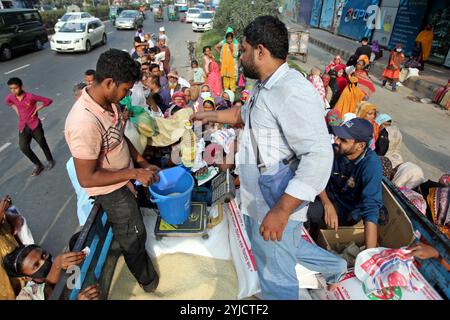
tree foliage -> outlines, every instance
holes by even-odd
[[[222,0],[214,20],[214,28],[216,32],[225,34],[227,27],[231,26],[234,30],[237,37],[241,40],[243,32],[246,26],[258,16],[267,15],[277,15],[280,4],[280,0]]]

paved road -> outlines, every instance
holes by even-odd
[[[49,43],[42,51],[25,54],[6,62],[0,63],[0,96],[2,100],[8,93],[6,82],[10,77],[20,77],[24,82],[26,90],[54,99],[54,103],[39,114],[43,122],[47,140],[57,162],[56,167],[51,171],[44,171],[39,177],[31,177],[32,165],[28,159],[23,156],[18,147],[17,117],[13,110],[1,104],[0,113],[0,195],[10,194],[13,201],[27,219],[37,243],[42,244],[55,254],[62,250],[78,226],[78,220],[76,214],[76,197],[65,169],[65,164],[70,156],[63,134],[65,118],[73,103],[72,86],[83,80],[84,71],[90,68],[94,69],[98,56],[108,48],[114,48],[130,50],[133,42],[134,31],[117,31],[107,23],[108,42],[106,46],[97,47],[87,54],[56,54],[49,49]],[[190,25],[174,22],[154,23],[152,13],[148,12],[143,30],[157,34],[160,26],[164,25],[169,39],[169,46],[172,50],[173,64],[183,75],[188,69],[186,40],[196,41],[200,35],[192,32]],[[45,160],[44,154],[34,141],[33,149],[41,159]],[[24,66],[26,67],[10,72]]]
[[[376,86],[376,91],[370,100],[381,112],[390,114],[393,118],[395,123],[401,130],[403,137],[403,143],[401,149],[402,155],[405,161],[410,161],[415,163],[422,167],[426,178],[437,180],[442,174],[450,169],[450,130],[449,122],[450,118],[450,112],[442,109],[432,104],[426,104],[413,102],[406,98],[408,96],[415,95],[420,96],[420,94],[411,90],[406,87],[401,87],[397,93],[395,93],[385,88],[380,87],[381,81],[378,79],[374,79]],[[307,63],[295,60],[296,63],[305,70],[308,71],[315,66],[322,70],[332,60],[332,55],[318,47],[310,44]]]

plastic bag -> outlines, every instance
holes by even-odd
[[[412,275],[413,257],[406,255],[412,251],[404,249],[391,249],[379,247],[362,251],[356,258],[355,267],[355,274],[358,279],[363,282],[366,288],[369,293],[377,292],[386,288],[399,287],[403,287],[412,292],[419,290],[422,286],[419,282],[415,281]]]
[[[126,96],[119,102],[126,107],[126,109],[132,113],[132,115],[129,120],[136,125],[136,127],[140,134],[150,137],[154,136],[158,134],[158,128],[156,122],[152,116],[147,112],[145,107],[138,106],[134,104],[131,96]]]
[[[226,154],[230,153],[230,151],[235,151],[232,148],[233,143],[236,136],[234,129],[230,128],[231,129],[225,129],[217,131],[211,134],[211,142],[220,145],[224,150]]]
[[[149,139],[149,144],[153,146],[160,147],[170,146],[171,145],[178,142],[178,141],[182,136],[185,130],[184,126],[186,122],[190,120],[191,115],[193,114],[193,110],[189,108],[183,108],[177,112],[169,118],[154,118],[158,131],[158,135],[154,136]]]
[[[230,216],[228,220],[229,226],[229,237],[230,247],[234,265],[237,273],[239,290],[238,295],[238,299],[243,299],[254,295],[260,291],[258,274],[257,272],[255,259],[252,252],[250,242],[245,228],[245,224],[241,213],[235,200],[232,200],[228,205],[229,209],[228,211]]]
[[[140,134],[150,138],[158,135],[159,133],[158,127],[156,123],[155,118],[152,117],[145,111],[135,116],[133,112],[133,116],[134,117],[130,118],[131,122],[135,124],[137,129]],[[134,107],[137,108],[139,107]]]
[[[132,122],[128,121],[126,125],[124,134],[130,141],[139,153],[142,155],[147,145],[147,142],[148,138],[144,135],[139,133],[136,127]]]
[[[139,82],[140,83],[136,83],[131,90],[132,94],[131,95],[131,104],[135,106],[140,106],[144,107],[147,105],[146,100],[144,89],[143,85]]]

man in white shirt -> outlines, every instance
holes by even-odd
[[[241,188],[241,211],[245,215],[246,229],[250,239],[257,266],[263,299],[299,299],[299,287],[295,269],[297,263],[322,274],[329,284],[335,284],[346,271],[347,267],[345,260],[302,239],[301,234],[302,223],[308,220],[306,216],[308,205],[326,187],[331,171],[333,159],[333,152],[323,114],[323,101],[311,83],[298,72],[288,67],[287,60],[289,43],[287,27],[277,18],[270,16],[262,16],[257,18],[245,28],[241,59],[245,77],[259,80],[253,89],[251,101],[241,108],[235,107],[223,111],[194,113],[193,118],[204,123],[213,122],[245,125],[240,141],[238,158]],[[285,190],[278,190],[281,194],[274,205],[269,205],[260,188],[259,179],[264,175],[272,176],[275,181],[280,173],[276,169],[281,162],[296,158],[298,165]]]

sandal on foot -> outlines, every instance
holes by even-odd
[[[44,169],[45,168],[41,165],[39,166],[35,166],[35,167],[31,175],[34,176],[36,176],[40,174]]]

